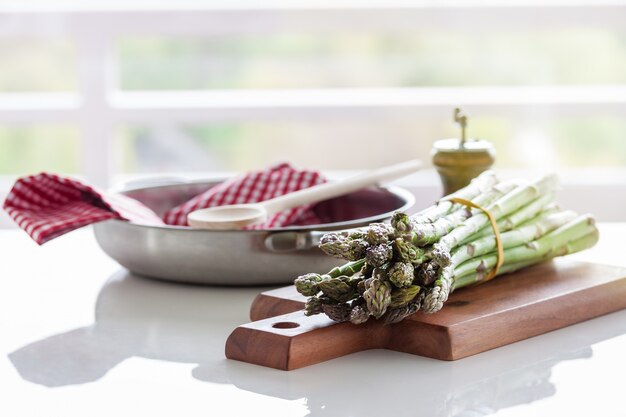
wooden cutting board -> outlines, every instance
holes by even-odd
[[[305,299],[291,286],[261,293],[256,298],[251,307],[251,322],[235,329],[227,339],[225,351],[228,358],[284,370],[292,370],[367,349],[384,348],[444,360],[456,360],[625,308],[626,304],[626,268],[562,259],[556,260],[503,276],[483,285],[462,289],[453,293],[441,311],[430,316],[419,312],[397,324],[387,325],[371,320],[363,325],[334,322],[323,315],[305,317],[302,311]]]

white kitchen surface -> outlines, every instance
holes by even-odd
[[[367,351],[298,370],[286,372],[224,359],[224,343],[232,329],[248,320],[248,308],[255,295],[266,288],[237,288],[188,286],[155,281],[130,275],[100,251],[89,229],[78,231],[39,247],[19,230],[0,231],[0,399],[0,416],[232,416],[525,416],[626,416],[623,388],[626,366],[626,310],[454,362],[445,362],[384,350]],[[617,248],[608,248],[601,243],[597,248],[577,257],[626,264],[626,243]],[[611,234],[626,242],[626,224],[604,224],[601,230],[604,236]]]

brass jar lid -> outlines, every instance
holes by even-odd
[[[495,150],[491,142],[481,139],[467,139],[463,141],[457,138],[449,138],[445,139],[441,139],[436,141],[433,146],[433,153],[437,152],[456,153],[462,154],[486,152],[495,153]]]
[[[480,139],[466,139],[467,117],[457,108],[454,112],[454,120],[461,126],[461,138],[440,139],[434,143],[432,151],[432,161],[440,176],[444,189],[444,196],[466,186],[475,177],[492,166],[495,161],[495,150],[491,142]]]

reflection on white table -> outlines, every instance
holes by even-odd
[[[43,248],[34,247],[18,232],[2,232],[0,241],[6,246],[9,241],[18,242],[15,256],[2,266],[13,275],[0,281],[0,322],[5,342],[0,342],[4,356],[0,361],[0,386],[15,394],[0,402],[0,415],[87,415],[126,415],[133,411],[156,416],[174,413],[186,415],[439,416],[586,415],[619,416],[626,412],[620,397],[622,376],[626,370],[622,356],[626,346],[626,310],[454,362],[444,362],[391,351],[377,350],[364,352],[290,372],[280,371],[224,359],[224,341],[233,328],[247,320],[247,311],[253,296],[265,288],[204,287],[173,284],[137,277],[117,267],[101,254],[89,234],[80,232]],[[74,309],[84,312],[90,292],[98,281],[105,282],[95,294],[95,317],[75,325]],[[78,265],[65,266],[68,251],[81,249],[84,258]],[[45,310],[48,296],[66,305],[62,314]],[[34,262],[19,265],[20,260],[29,258]],[[89,279],[92,284],[71,285]]]

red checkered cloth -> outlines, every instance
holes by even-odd
[[[187,214],[198,209],[224,205],[260,202],[322,183],[326,181],[317,171],[296,170],[287,163],[282,163],[262,171],[254,172],[232,179],[212,188],[181,205],[170,210],[163,217],[166,224],[187,226]],[[280,212],[272,216],[265,222],[249,226],[248,229],[267,229],[295,225],[302,225],[319,223],[319,220],[311,209],[311,205],[303,205],[298,207]]]
[[[106,194],[77,180],[46,173],[19,178],[7,196],[3,207],[10,217],[39,244],[43,243],[76,229],[97,222],[110,219],[126,220],[135,223],[153,225],[162,225],[166,224],[186,226],[187,214],[197,209],[221,205],[262,201],[325,182],[318,172],[296,170],[288,164],[281,164],[262,171],[249,173],[232,179],[212,188],[183,204],[168,211],[164,216],[165,222],[150,209],[136,200],[117,194]],[[274,228],[287,226],[320,223],[309,204],[284,211],[272,216],[267,222],[249,227],[255,229]]]
[[[107,195],[90,186],[76,180],[62,177],[54,174],[42,173],[36,175],[19,178],[7,196],[3,207],[10,217],[39,244],[43,244],[49,240],[86,225],[109,219],[122,219],[144,224],[163,224],[163,222],[154,212],[137,201],[121,195]]]

